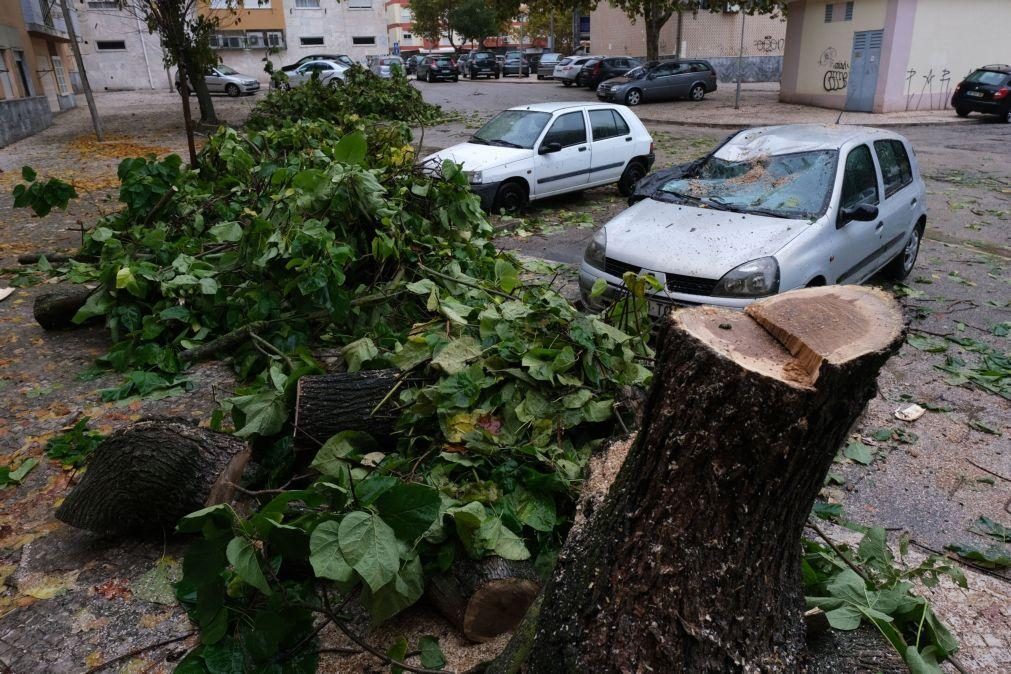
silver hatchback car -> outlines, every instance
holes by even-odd
[[[625,271],[652,275],[661,286],[650,295],[651,312],[658,315],[671,305],[710,304],[741,308],[759,298],[806,286],[863,282],[882,271],[901,281],[913,270],[926,224],[926,191],[913,150],[906,138],[891,132],[863,127],[807,124],[755,128],[739,132],[705,158],[677,168],[657,172],[639,182],[634,197],[640,200],[596,232],[586,250],[580,270],[580,287],[585,300],[595,308],[620,291]]]
[[[231,97],[237,97],[243,94],[252,94],[260,89],[260,82],[254,77],[243,74],[224,64],[220,64],[206,70],[204,77],[209,93],[224,93]],[[175,76],[175,84],[177,91],[181,86],[178,69]]]

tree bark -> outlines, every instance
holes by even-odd
[[[73,319],[79,309],[84,306],[88,298],[93,291],[82,285],[57,286],[54,290],[42,293],[35,298],[33,306],[33,313],[36,321],[44,330],[61,330],[77,328],[81,324],[74,323]]]
[[[801,671],[804,666],[804,624],[799,542],[806,519],[841,442],[875,390],[877,371],[902,342],[902,318],[896,303],[882,291],[856,286],[830,286],[786,293],[755,303],[744,313],[704,307],[676,312],[666,321],[644,423],[605,500],[588,521],[571,532],[546,590],[526,672],[712,672]]]
[[[162,527],[171,529],[181,517],[202,507],[230,500],[235,490],[230,483],[237,482],[249,457],[249,450],[243,442],[233,436],[198,427],[183,419],[162,418],[142,420],[107,437],[97,448],[80,483],[70,492],[55,514],[58,519],[75,527],[106,533],[160,532]]]
[[[540,591],[541,583],[531,563],[505,560],[499,557],[488,557],[478,561],[467,559],[456,561],[448,572],[431,577],[425,591],[429,600],[467,639],[476,642],[485,642],[517,626]]]
[[[393,433],[398,416],[393,410],[396,402],[395,395],[391,394],[401,372],[393,369],[305,376],[298,381],[294,422],[296,439],[308,440],[314,443],[322,443],[338,432],[345,431],[360,431],[368,433],[376,438],[387,438]]]

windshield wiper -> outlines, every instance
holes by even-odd
[[[777,218],[788,219],[793,219],[792,217],[779,211],[762,208],[755,208],[744,205],[739,206],[730,204],[717,199],[710,198],[709,203],[716,205],[724,210],[759,215],[763,215]]]
[[[705,208],[712,208],[713,210],[730,211],[735,210],[727,204],[707,198],[703,198],[688,194],[666,190],[660,190],[655,194],[666,194],[680,200],[698,204]]]
[[[490,145],[489,141],[486,140],[475,135],[471,137],[468,142],[477,144]]]
[[[512,142],[500,139],[496,139],[488,141],[489,144],[502,146],[522,149],[523,146]]]

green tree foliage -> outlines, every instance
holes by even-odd
[[[480,47],[488,37],[502,34],[510,17],[509,15],[503,16],[501,8],[482,0],[459,0],[449,13],[449,22],[453,30],[462,38],[464,43],[474,43]]]
[[[465,42],[472,40],[478,44],[485,38],[500,33],[519,12],[520,0],[494,0],[483,2],[476,0],[412,0],[411,5],[413,16],[413,33],[436,43],[445,37],[455,49],[458,49],[455,37],[463,37]]]

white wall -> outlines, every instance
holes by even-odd
[[[287,64],[295,62],[304,56],[316,53],[345,54],[364,65],[367,55],[388,54],[391,46],[387,32],[387,12],[384,0],[372,0],[370,8],[351,7],[350,4],[364,4],[365,0],[360,0],[356,3],[344,0],[339,3],[334,0],[320,0],[320,9],[308,9],[295,7],[295,0],[286,0],[286,23],[285,34],[288,48],[272,58],[276,64]],[[324,45],[301,46],[300,37],[324,37]],[[354,45],[352,37],[375,37],[375,45]]]
[[[89,9],[86,3],[78,3],[78,14],[80,26],[81,52],[93,91],[109,90],[157,89],[170,90],[170,83],[163,64],[163,54],[157,34],[149,34],[146,26],[129,13],[119,10]],[[96,41],[125,41],[125,50],[101,51],[97,49]]]

